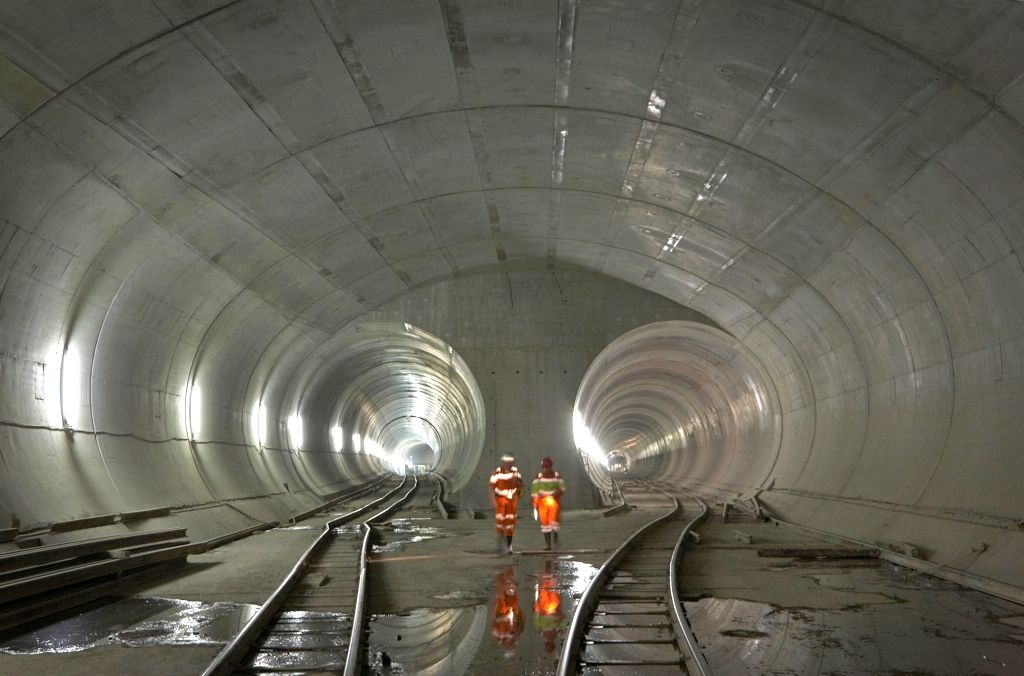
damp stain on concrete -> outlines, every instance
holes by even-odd
[[[255,605],[222,602],[208,603],[165,598],[133,596],[106,600],[99,605],[76,615],[7,639],[0,643],[0,653],[15,655],[79,652],[103,645],[134,647],[165,645],[212,645],[223,644],[232,639],[257,610]]]
[[[435,539],[452,537],[456,534],[446,529],[417,524],[414,522],[423,519],[407,518],[393,520],[388,524],[380,527],[380,530],[386,533],[386,542],[374,545],[372,551],[376,554],[403,550],[406,545],[419,543]]]
[[[787,607],[735,598],[709,597],[684,604],[688,618],[710,664],[715,673],[744,674],[781,673],[826,673],[845,676],[866,673],[922,673],[951,676],[968,673],[1024,673],[1024,646],[974,608],[973,592],[963,591],[945,596],[939,601],[925,594],[913,595],[902,604],[887,606],[875,604],[842,608]],[[1002,603],[997,600],[983,599],[983,603]]]

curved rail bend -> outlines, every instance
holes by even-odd
[[[685,645],[690,658],[689,662],[698,670],[701,676],[711,676],[712,672],[693,633],[686,616],[679,590],[679,564],[685,541],[692,528],[706,518],[709,512],[707,504],[697,496],[693,495],[693,499],[700,504],[701,510],[684,528],[673,551],[669,571],[669,583],[673,614],[678,630],[685,640]]]
[[[360,557],[360,568],[355,607],[352,618],[352,625],[346,658],[344,672],[344,676],[355,676],[358,672],[362,655],[361,644],[361,638],[364,624],[363,620],[365,605],[367,574],[367,562],[370,549],[370,543],[373,533],[373,522],[387,517],[408,501],[418,488],[419,484],[419,478],[413,476],[413,485],[403,496],[383,510],[364,521],[361,525],[364,531]]]
[[[281,583],[260,607],[231,642],[222,649],[203,673],[203,676],[222,676],[232,673],[272,621],[291,592],[302,578],[310,560],[331,540],[333,529],[371,510],[385,502],[407,485],[411,477],[407,477],[400,485],[383,496],[358,509],[325,522],[321,533],[305,550]]]
[[[638,539],[662,523],[675,518],[681,509],[678,499],[664,492],[660,491],[672,500],[673,505],[670,511],[652,520],[637,530],[618,547],[608,558],[588,585],[578,604],[566,636],[556,673],[560,676],[568,676],[575,673],[578,662],[578,656],[583,642],[585,625],[598,604],[600,590],[603,588],[620,561],[627,555]]]

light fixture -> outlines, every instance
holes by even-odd
[[[60,404],[62,425],[70,432],[77,423],[81,404],[81,361],[77,351],[72,345],[67,345],[64,351],[60,375]]]
[[[252,416],[252,422],[253,434],[258,448],[263,448],[267,434],[267,411],[264,404],[260,402],[253,411]]]
[[[303,421],[301,416],[296,413],[288,418],[287,423],[287,428],[292,445],[295,450],[301,450],[304,442],[303,435]]]
[[[201,431],[202,419],[202,391],[200,386],[193,384],[186,397],[187,409],[186,427],[188,436],[191,441],[196,441]]]

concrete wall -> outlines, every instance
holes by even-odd
[[[503,453],[513,453],[527,483],[539,471],[541,457],[550,456],[569,483],[565,505],[570,508],[594,506],[594,494],[576,452],[572,421],[573,404],[584,373],[601,350],[627,331],[651,322],[670,319],[709,321],[699,314],[636,287],[592,273],[571,270],[547,271],[525,270],[477,274],[415,290],[368,314],[364,319],[410,322],[450,342],[473,371],[485,402],[487,429],[483,455],[472,479],[457,498],[464,507],[488,509],[487,480]]]
[[[767,489],[766,504],[793,521],[874,540],[916,542],[933,561],[1020,586],[1024,545],[1024,415],[1024,263],[1024,3],[1006,0],[869,3],[832,0],[413,2],[95,1],[0,4],[0,506],[26,524],[169,504],[265,503],[276,514],[313,501],[367,469],[335,455],[312,460],[287,448],[284,423],[300,390],[294,375],[333,336],[357,318],[416,289],[485,270],[583,269],[656,294],[711,318],[763,366],[782,411],[778,457],[766,475],[764,459],[723,474],[715,464],[691,474],[670,461],[667,476],[718,491]],[[480,382],[495,393],[495,447],[540,446],[527,408],[522,426],[500,427],[510,401],[567,402],[574,384],[554,378],[559,366],[578,380],[586,359],[515,349],[492,361],[495,374],[545,370],[543,386]],[[272,420],[265,443],[255,444],[249,420],[261,404]]]

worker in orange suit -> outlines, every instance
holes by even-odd
[[[520,471],[513,465],[514,457],[510,455],[502,455],[500,466],[490,476],[490,491],[492,506],[495,512],[495,525],[498,536],[498,548],[500,554],[512,554],[512,541],[515,530],[519,497],[524,493],[524,484]]]
[[[542,467],[541,471],[533,481],[531,487],[531,494],[534,510],[534,518],[540,522],[545,541],[545,550],[551,550],[553,539],[556,545],[558,538],[561,499],[565,491],[565,482],[557,471],[553,471],[553,463],[550,457],[544,457],[541,463]]]
[[[549,557],[545,564],[545,569],[538,579],[533,610],[533,620],[534,628],[540,633],[544,640],[544,651],[549,654],[555,654],[556,642],[562,630],[566,625],[565,613],[562,607],[562,599],[558,589],[558,582],[554,569],[555,561]]]
[[[505,657],[512,657],[515,653],[519,640],[524,628],[524,617],[518,601],[518,588],[515,568],[507,565],[496,577],[496,594],[492,627],[492,635],[505,651]]]

